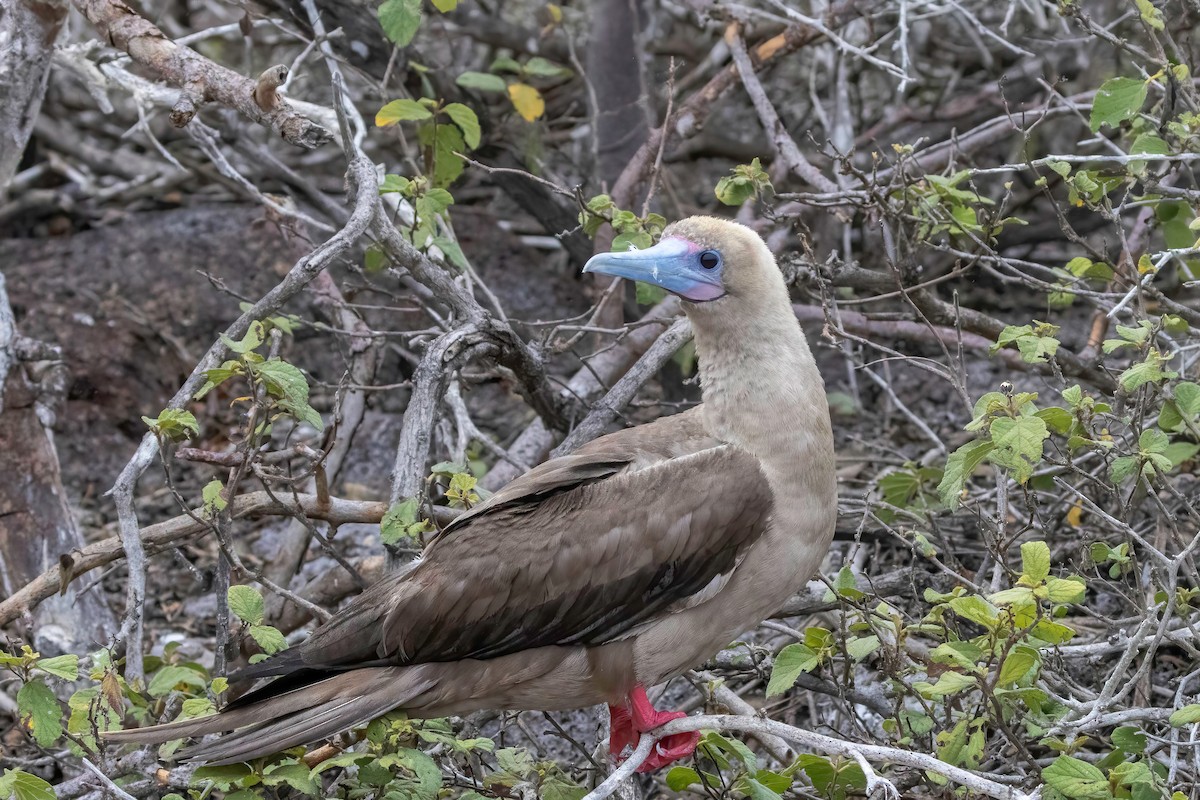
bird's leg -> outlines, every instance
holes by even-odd
[[[638,684],[628,696],[628,707],[610,705],[610,753],[616,758],[627,745],[636,746],[640,734],[654,729],[672,720],[685,717],[686,713],[679,711],[658,711],[650,702],[643,687]],[[693,753],[699,741],[699,731],[665,736],[656,743],[654,750],[643,764],[638,768],[637,772],[651,772]]]

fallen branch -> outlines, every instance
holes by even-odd
[[[871,762],[895,764],[940,775],[974,792],[1001,800],[1038,800],[1041,789],[1026,793],[1017,788],[1002,784],[974,772],[951,765],[932,756],[892,747],[854,743],[815,733],[771,720],[740,716],[709,716],[701,715],[674,720],[652,731],[643,734],[631,756],[596,788],[584,796],[583,800],[604,800],[613,794],[621,782],[630,776],[649,756],[659,740],[668,735],[705,730],[746,733],[758,736],[774,736],[805,749]]]
[[[291,144],[311,149],[330,141],[334,136],[329,130],[299,114],[272,91],[269,107],[262,107],[256,101],[258,82],[205,58],[189,48],[176,44],[154,25],[119,0],[75,0],[76,7],[97,29],[104,40],[126,53],[136,62],[148,68],[181,91],[172,108],[171,121],[177,127],[185,127],[205,102],[215,102],[235,110],[255,122],[273,130]],[[269,82],[278,77],[277,66],[266,73]]]
[[[355,501],[332,497],[322,498],[315,494],[285,495],[259,491],[236,496],[231,505],[233,519],[269,515],[301,515],[336,525],[353,522],[378,523],[386,512],[388,503],[375,501]],[[85,573],[119,559],[125,552],[121,536],[112,537],[60,556],[59,565],[48,570],[4,600],[0,602],[0,626],[11,622]],[[138,536],[144,555],[153,555],[178,546],[211,531],[211,526],[200,520],[201,510],[197,510],[142,529]]]

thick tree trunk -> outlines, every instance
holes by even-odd
[[[66,384],[66,371],[57,348],[18,336],[3,277],[0,273],[0,480],[0,590],[7,597],[56,563],[68,564],[72,552],[84,545],[67,502],[51,431],[56,401],[61,400]],[[78,593],[79,585],[68,585],[65,591],[41,603],[32,612],[33,647],[44,654],[82,653],[105,642],[115,629],[113,615],[98,592]]]
[[[0,197],[4,196],[8,185],[16,171],[40,109],[45,91],[54,44],[67,14],[66,0],[6,0],[0,7]]]

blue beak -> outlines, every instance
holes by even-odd
[[[642,250],[603,253],[593,256],[585,266],[583,272],[609,275],[638,281],[657,286],[690,301],[699,302],[717,299],[726,293],[721,279],[722,266],[718,264],[715,268],[704,268],[700,262],[701,249],[687,240],[668,236],[652,247]]]

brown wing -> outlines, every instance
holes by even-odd
[[[415,569],[376,584],[274,668],[270,659],[255,674],[276,674],[304,667],[316,670],[492,657],[546,645],[593,645],[619,638],[638,624],[701,591],[734,568],[742,551],[763,532],[771,509],[771,495],[756,460],[746,452],[708,438],[693,413],[605,437],[569,457],[544,464],[450,526],[431,544]]]

